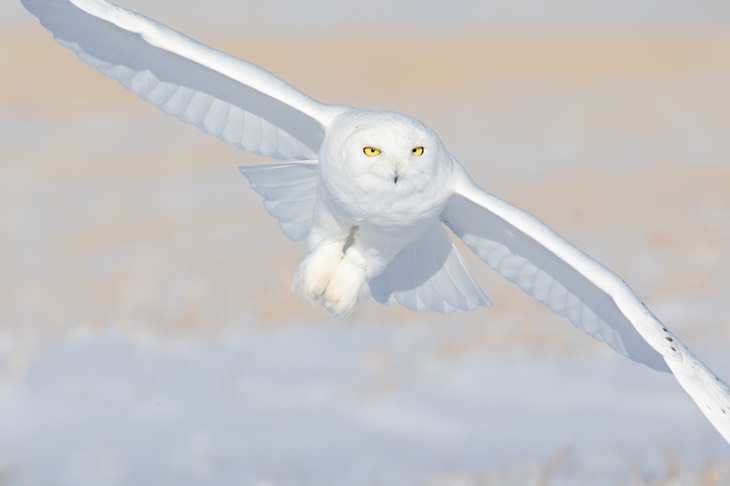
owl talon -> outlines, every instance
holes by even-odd
[[[354,264],[346,255],[340,262],[332,278],[329,282],[321,299],[324,306],[331,312],[341,317],[349,314],[357,302],[363,297],[367,295],[368,288],[367,283],[367,275],[364,269]]]
[[[352,238],[348,237],[347,246],[343,247],[343,242],[324,241],[317,245],[312,251],[300,264],[295,271],[292,283],[293,289],[313,304],[320,303],[330,312],[339,316],[346,316],[360,299],[368,294],[367,273],[365,269],[353,261],[359,254],[352,246]],[[342,248],[347,248],[344,254]]]
[[[293,289],[312,303],[317,303],[323,295],[342,258],[341,245],[334,242],[322,242],[314,248],[312,252],[301,262],[295,271],[292,282]]]

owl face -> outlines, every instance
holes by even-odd
[[[357,111],[348,114],[336,121],[326,135],[320,157],[320,171],[323,188],[334,203],[352,215],[363,218],[391,217],[416,218],[429,216],[443,205],[450,190],[447,183],[453,170],[453,161],[436,135],[426,126],[413,118],[398,113]]]
[[[431,129],[415,119],[402,114],[360,111],[345,117],[327,134],[320,163],[326,166],[321,169],[330,172],[337,172],[346,178],[357,181],[369,187],[376,186],[393,191],[424,190],[438,178],[443,169],[450,165],[450,159],[441,142]]]

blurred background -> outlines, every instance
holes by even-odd
[[[266,162],[213,139],[148,106],[62,49],[17,2],[4,2],[0,12],[0,264],[0,484],[721,484],[730,482],[729,449],[673,379],[615,355],[501,280],[470,254],[463,255],[496,306],[476,312],[441,316],[367,303],[343,321],[301,301],[290,290],[290,277],[306,248],[285,238],[236,167]],[[730,377],[730,280],[730,3],[710,0],[452,2],[208,1],[129,0],[117,3],[157,19],[205,43],[261,65],[312,96],[328,103],[401,111],[428,123],[483,187],[534,214],[623,277],[662,320],[727,381]]]

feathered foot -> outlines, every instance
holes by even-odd
[[[343,242],[324,241],[315,247],[312,251],[298,266],[293,277],[292,286],[295,291],[314,304],[318,303],[322,305],[330,312],[339,316],[346,316],[360,299],[366,297],[369,293],[366,269],[354,262],[362,260],[356,249],[351,246],[343,253]]]

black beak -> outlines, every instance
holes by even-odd
[[[393,179],[393,180],[396,185],[399,179],[399,174],[400,173],[396,172]]]

